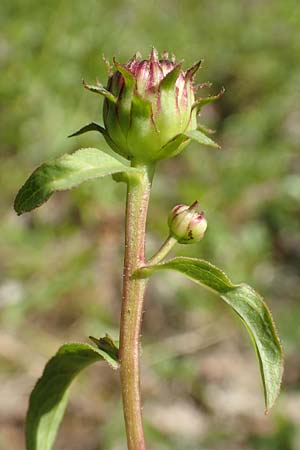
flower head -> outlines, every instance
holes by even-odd
[[[114,71],[107,62],[109,69],[109,77],[106,90],[101,85],[95,86],[84,85],[89,89],[105,96],[103,111],[105,130],[104,135],[107,141],[114,150],[126,158],[139,162],[146,163],[178,154],[193,138],[205,144],[218,147],[213,141],[197,129],[196,117],[204,99],[195,100],[194,85],[194,77],[201,64],[201,60],[185,71],[182,70],[182,62],[176,62],[175,57],[169,58],[165,51],[160,57],[154,47],[148,59],[141,59],[140,55],[136,54],[125,64],[121,64],[113,59]],[[197,136],[188,132],[198,132]]]
[[[204,237],[205,232],[207,228],[207,222],[204,216],[204,212],[197,212],[198,204],[196,200],[191,206],[183,205],[178,205],[173,208],[170,214],[168,221],[170,233],[179,243],[184,244],[188,244],[196,242],[200,240]]]

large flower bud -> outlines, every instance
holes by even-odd
[[[204,216],[203,212],[197,212],[198,205],[197,201],[190,206],[182,205],[178,205],[173,208],[170,214],[168,221],[170,233],[179,243],[184,244],[188,244],[196,242],[201,240],[204,236],[205,232],[207,228],[207,222]]]
[[[103,111],[105,130],[101,130],[109,144],[115,151],[125,157],[138,163],[146,163],[178,154],[192,139],[209,146],[218,147],[213,141],[197,129],[196,116],[201,106],[206,103],[201,99],[195,102],[194,87],[193,83],[195,74],[200,66],[200,61],[186,71],[181,70],[182,62],[176,63],[175,58],[169,59],[167,52],[163,53],[161,59],[158,58],[157,50],[153,49],[148,60],[143,60],[137,54],[125,64],[120,64],[114,60],[114,72],[109,65],[110,75],[106,90],[101,85],[95,86],[84,85],[89,89],[105,96]]]

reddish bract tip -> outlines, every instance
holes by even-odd
[[[150,63],[153,63],[158,62],[158,54],[157,50],[153,47],[152,48],[149,59]]]
[[[197,200],[195,201],[190,205],[188,209],[190,210],[188,211],[197,211],[197,210],[199,206],[199,201]]]
[[[185,73],[185,79],[188,80],[193,80],[194,77],[196,73],[199,69],[202,64],[203,60],[199,60],[199,61],[189,68]]]
[[[163,60],[160,60],[160,66],[163,72],[164,77],[165,76],[175,67],[174,63],[169,60],[165,59],[161,59]]]
[[[105,56],[103,53],[102,58],[103,59],[105,66],[106,70],[109,76],[112,76],[113,73],[112,68],[109,61]]]

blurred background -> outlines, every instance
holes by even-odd
[[[148,254],[152,253],[167,235],[167,213],[177,203],[190,203],[198,198],[210,224],[205,239],[195,246],[178,246],[173,254],[203,257],[223,268],[234,282],[246,281],[262,293],[273,312],[284,345],[286,366],[282,393],[271,414],[265,416],[257,361],[248,336],[238,318],[216,297],[174,273],[164,273],[153,277],[146,301],[143,335],[142,371],[145,425],[149,450],[300,450],[300,388],[300,273],[300,153],[300,5],[298,0],[185,0],[100,0],[72,1],[2,0],[0,15],[0,149],[1,153],[0,294],[1,327],[0,336],[0,450],[24,450],[23,429],[29,393],[48,359],[63,342],[88,340],[87,335],[102,336],[107,332],[117,339],[119,323],[125,187],[108,178],[86,184],[69,192],[55,194],[48,203],[32,213],[17,218],[12,206],[16,192],[35,167],[45,160],[82,147],[95,146],[106,150],[105,141],[94,132],[70,140],[65,137],[91,121],[102,123],[102,99],[84,90],[81,85],[82,77],[91,82],[107,80],[102,55],[125,62],[138,49],[147,57],[152,46],[175,53],[178,59],[185,58],[186,68],[200,58],[205,60],[197,81],[212,81],[211,93],[217,93],[224,84],[227,92],[220,101],[203,109],[201,121],[216,131],[214,139],[222,145],[222,152],[192,144],[181,155],[160,164],[155,179],[148,223]],[[74,384],[69,406],[55,446],[55,450],[125,450],[118,375],[102,364],[87,369]]]

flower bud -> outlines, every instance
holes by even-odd
[[[170,214],[168,221],[170,233],[179,243],[184,244],[188,244],[196,242],[201,240],[204,236],[207,226],[207,222],[204,216],[203,212],[197,212],[198,202],[196,201],[190,206],[182,205],[178,205],[173,208]]]
[[[200,66],[201,60],[185,71],[182,68],[182,62],[176,62],[175,57],[169,59],[168,53],[163,52],[160,58],[154,47],[148,59],[142,60],[140,55],[136,54],[125,64],[120,64],[114,59],[112,68],[106,60],[109,73],[109,77],[106,89],[100,83],[96,86],[83,85],[88,89],[104,96],[103,115],[105,128],[101,131],[111,148],[124,157],[137,163],[148,163],[178,154],[193,139],[203,144],[215,147],[219,147],[211,139],[203,135],[198,127],[196,118],[200,108],[217,97],[195,99],[194,84],[194,77]]]

